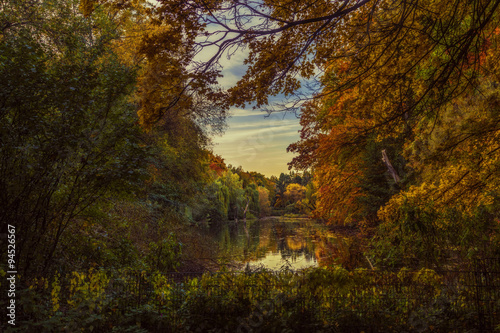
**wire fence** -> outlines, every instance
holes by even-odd
[[[143,329],[153,332],[255,332],[282,331],[301,332],[305,330],[333,332],[500,332],[500,258],[476,260],[470,265],[459,270],[434,271],[425,269],[416,271],[405,270],[393,271],[361,270],[356,271],[316,269],[295,272],[291,271],[220,272],[214,273],[182,272],[163,274],[148,274],[144,272],[130,272],[117,277],[108,276],[103,280],[88,278],[82,279],[80,285],[89,290],[85,297],[99,299],[99,305],[92,311],[112,312],[115,322],[132,315],[140,322]],[[58,293],[59,313],[63,316],[69,312],[77,293],[75,281],[61,279]],[[23,311],[24,322],[38,320],[28,311]],[[110,326],[109,322],[101,321],[100,327],[97,331],[106,331]]]

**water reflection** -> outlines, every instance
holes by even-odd
[[[293,219],[275,218],[277,219],[257,220],[213,226],[210,231],[210,235],[219,245],[219,257],[233,262],[246,263],[252,266],[263,266],[267,268],[276,270],[286,265],[293,269],[300,269],[332,262],[327,254],[332,252],[330,250],[338,245],[338,238],[321,225],[312,220],[306,219]]]

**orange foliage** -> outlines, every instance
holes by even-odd
[[[209,166],[210,170],[212,170],[216,172],[219,177],[223,174],[223,172],[227,171],[227,167],[222,157],[218,155],[210,153],[210,162]]]
[[[318,189],[318,200],[313,215],[328,219],[332,223],[345,223],[350,221],[361,209],[357,199],[363,195],[359,182],[359,177],[363,174],[362,153],[359,145],[359,139],[363,132],[373,125],[369,118],[356,117],[347,112],[353,110],[357,103],[364,103],[358,93],[358,89],[352,89],[334,99],[325,99],[322,103],[316,102],[307,105],[301,118],[301,141],[289,146],[288,150],[300,153],[290,164],[296,167],[314,167],[315,183]],[[348,66],[343,61],[341,68]]]

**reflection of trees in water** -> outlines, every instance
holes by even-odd
[[[230,222],[232,223],[218,224],[212,225],[209,230],[208,237],[214,238],[219,245],[219,249],[218,254],[219,258],[231,258],[234,260],[242,260],[248,256],[250,256],[259,248],[260,227],[258,222],[248,220],[246,224],[242,220],[238,223]]]
[[[244,222],[216,225],[211,227],[207,236],[213,238],[219,245],[218,257],[245,262],[260,260],[264,260],[269,253],[279,254],[282,259],[292,263],[296,261],[305,259],[306,262],[316,261],[320,264],[330,263],[332,255],[338,252],[338,247],[342,246],[336,237],[320,225],[313,222],[252,221],[248,220],[246,226]]]
[[[277,242],[276,252],[280,253],[283,259],[291,261],[296,261],[299,257],[303,256],[308,262],[315,259],[315,245],[311,240],[311,230],[306,229],[304,225],[300,223],[274,223],[273,229]]]

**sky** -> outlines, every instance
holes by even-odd
[[[279,176],[281,172],[288,173],[288,164],[296,154],[285,152],[288,145],[299,140],[299,131],[301,127],[299,123],[299,119],[294,113],[274,113],[270,115],[260,109],[253,110],[251,106],[246,109],[234,108],[230,110],[231,117],[227,121],[228,126],[224,135],[211,137],[214,143],[213,151],[224,159],[226,163],[236,167],[241,166],[246,171],[255,171],[263,174],[268,177],[272,175]],[[226,89],[232,86],[245,74],[246,66],[242,65],[243,59],[247,56],[247,52],[240,52],[227,59],[223,56],[223,77],[219,79],[219,84]],[[282,102],[281,97],[271,97],[270,102]]]
[[[275,113],[268,115],[264,110],[254,109],[250,105],[247,109],[233,108],[228,111],[231,116],[227,119],[227,128],[222,136],[212,136],[213,152],[223,158],[226,164],[236,167],[240,166],[246,171],[255,171],[263,174],[268,177],[273,175],[278,176],[282,173],[289,173],[288,164],[296,154],[286,152],[286,148],[291,144],[299,140],[299,132],[301,128],[298,117],[292,113]],[[222,68],[222,77],[218,79],[219,86],[226,89],[235,85],[245,73],[247,68],[244,62],[248,55],[248,48],[231,49],[231,56],[227,58],[228,50],[221,56],[219,64]],[[194,60],[203,62],[211,58],[219,48],[213,45],[204,47],[196,56]],[[271,96],[267,99],[272,103],[285,104],[285,98],[279,96],[275,97]],[[217,34],[211,37],[200,37],[198,41],[202,43],[211,39],[212,42],[222,36]],[[213,25],[206,26],[208,32],[215,32],[221,28]],[[225,38],[235,37],[230,34]]]
[[[231,111],[232,116],[228,121],[228,127],[224,135],[212,138],[214,142],[213,152],[224,158],[226,164],[230,164],[236,167],[241,165],[245,171],[255,171],[263,174],[269,177],[272,175],[279,176],[280,172],[288,173],[288,168],[287,164],[293,158],[294,154],[285,152],[288,145],[299,140],[299,136],[298,132],[300,128],[299,119],[293,114],[276,113],[266,117],[267,113],[259,110],[249,110],[233,108]]]

